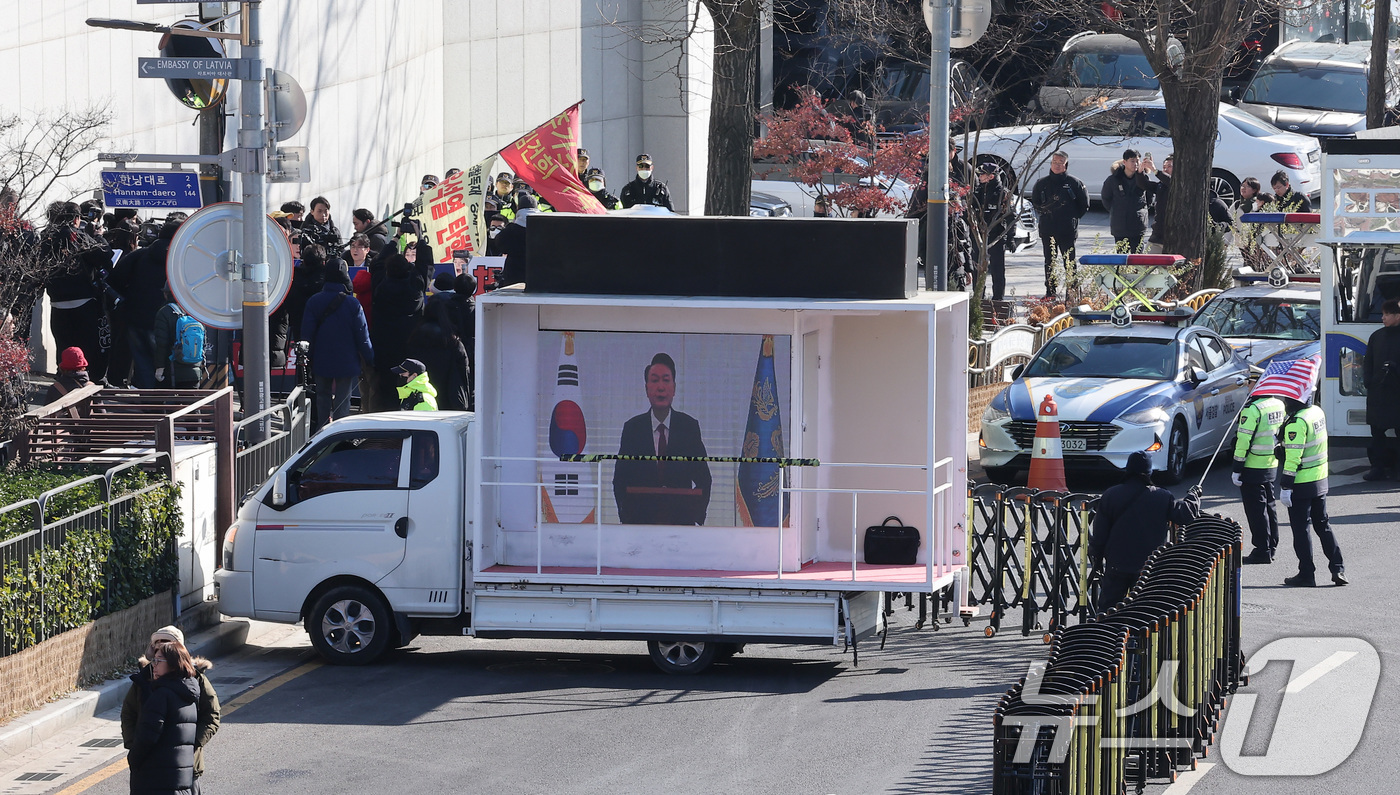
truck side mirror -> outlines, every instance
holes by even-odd
[[[278,508],[285,507],[287,503],[287,477],[285,469],[280,469],[273,475],[273,483],[271,493],[271,505]]]

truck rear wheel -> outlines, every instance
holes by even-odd
[[[721,644],[712,642],[685,640],[649,640],[648,649],[653,664],[663,673],[679,675],[690,675],[702,672],[714,662]]]
[[[395,631],[388,607],[376,593],[359,586],[348,585],[334,588],[322,595],[306,618],[305,624],[312,643],[319,653],[331,663],[345,665],[363,665],[374,661],[387,649]]]

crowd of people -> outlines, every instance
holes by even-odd
[[[363,412],[404,408],[474,409],[472,366],[476,280],[466,265],[470,252],[451,251],[453,266],[447,273],[435,264],[449,253],[434,251],[410,205],[382,221],[367,207],[353,210],[348,234],[340,231],[327,198],[319,195],[308,202],[290,201],[271,214],[288,235],[294,262],[290,291],[269,318],[270,365],[281,369],[297,354],[315,382],[317,424],[349,414],[355,392]],[[165,278],[171,241],[187,218],[183,212],[145,221],[129,208],[106,212],[99,202],[52,202],[43,229],[19,228],[4,243],[30,249],[39,274],[14,303],[14,327],[25,340],[40,292],[47,292],[51,307],[49,329],[60,353],[60,382],[66,390],[81,381],[123,388],[190,388],[205,384],[210,371],[205,329],[181,308]],[[505,257],[505,267],[488,287],[523,282],[527,223],[531,214],[553,211],[548,202],[521,178],[504,171],[496,177],[483,205],[488,232],[484,254]],[[647,204],[673,209],[667,184],[653,177],[653,159],[645,153],[636,157],[636,176],[614,197],[602,169],[591,166],[587,149],[577,149],[577,177],[608,210]],[[427,174],[418,185],[425,192],[437,187],[441,179]]]

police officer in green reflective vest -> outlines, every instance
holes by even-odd
[[[1286,416],[1286,410],[1281,398],[1271,394],[1255,393],[1240,415],[1235,445],[1232,482],[1240,488],[1243,505],[1250,531],[1253,550],[1241,561],[1246,564],[1267,564],[1272,562],[1279,540],[1274,487],[1277,474],[1277,459],[1275,453],[1277,434]]]
[[[1317,535],[1329,566],[1333,583],[1340,586],[1348,583],[1344,570],[1342,554],[1329,524],[1326,505],[1328,485],[1327,431],[1324,411],[1320,407],[1290,398],[1283,398],[1288,417],[1283,424],[1281,434],[1284,456],[1279,501],[1287,507],[1293,538],[1293,545],[1299,561],[1299,570],[1297,574],[1284,580],[1284,585],[1294,587],[1316,586],[1315,570],[1309,524]]]

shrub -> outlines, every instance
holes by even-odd
[[[91,520],[47,530],[42,548],[12,549],[0,568],[0,654],[14,653],[60,633],[84,625],[97,617],[124,609],[177,584],[179,564],[173,550],[182,528],[178,484],[158,482],[148,474],[130,469],[113,483],[116,497]],[[29,469],[6,473],[0,481],[4,504],[33,497],[83,476],[84,472]],[[91,483],[55,494],[46,503],[45,520],[50,523],[102,506],[100,485]],[[32,511],[20,511],[0,516],[0,539],[32,530]]]

